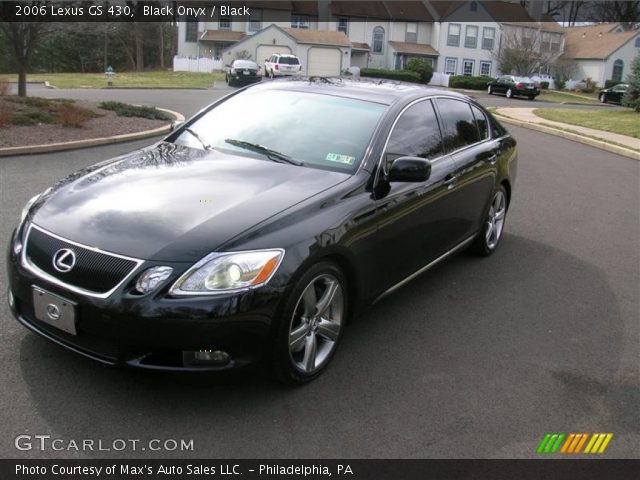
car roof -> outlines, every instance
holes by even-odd
[[[357,99],[389,105],[406,100],[434,95],[447,96],[455,98],[468,99],[468,97],[458,93],[418,84],[388,80],[363,78],[358,79],[331,77],[294,77],[280,79],[273,81],[259,83],[249,87],[251,91],[260,90],[279,90],[309,92]]]
[[[296,57],[295,55],[291,54],[283,54],[277,53],[276,55],[283,57]]]

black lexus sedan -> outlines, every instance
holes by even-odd
[[[260,66],[251,60],[235,59],[227,68],[225,75],[225,81],[230,86],[238,86],[261,81],[262,77]]]
[[[327,367],[343,336],[346,323],[367,304],[391,292],[453,254],[469,247],[485,257],[500,246],[517,169],[516,141],[487,111],[466,96],[409,84],[349,80],[293,79],[245,87],[213,103],[157,144],[73,173],[27,203],[8,251],[9,303],[14,316],[27,328],[71,350],[104,363],[168,370],[224,370],[265,359],[282,381],[300,384],[316,377]]]
[[[534,81],[527,77],[508,75],[503,75],[487,84],[487,91],[490,95],[495,93],[504,94],[507,98],[511,98],[515,96],[522,96],[526,97],[530,100],[534,100],[540,93],[538,86]]]
[[[598,98],[601,103],[616,103],[620,104],[622,102],[622,98],[630,86],[627,84],[617,84],[612,87],[604,89],[599,92]]]

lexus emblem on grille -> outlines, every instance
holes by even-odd
[[[76,256],[73,250],[65,248],[66,249],[61,249],[56,252],[53,257],[53,265],[56,270],[63,273],[69,272],[75,265],[76,261]]]
[[[47,305],[46,310],[47,316],[53,320],[57,320],[60,316],[60,310],[58,306],[54,304],[51,304]]]

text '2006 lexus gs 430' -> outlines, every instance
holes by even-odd
[[[466,96],[409,84],[344,80],[289,79],[246,87],[212,104],[155,145],[76,172],[33,199],[25,207],[9,248],[9,301],[13,313],[23,325],[58,344],[105,363],[178,370],[223,370],[266,359],[280,379],[289,383],[302,383],[317,377],[333,358],[348,321],[361,307],[390,292],[439,261],[468,246],[485,256],[495,251],[501,240],[516,171],[516,141],[489,113]]]

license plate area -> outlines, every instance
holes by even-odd
[[[61,330],[73,335],[77,335],[76,324],[76,303],[64,298],[46,291],[33,285],[33,298],[34,314],[36,319]]]

